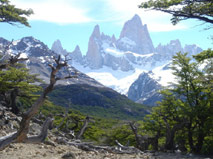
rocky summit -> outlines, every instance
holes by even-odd
[[[98,68],[102,67],[103,63],[103,61],[100,51],[101,53],[101,46],[100,48],[101,43],[101,39],[100,30],[98,25],[96,25],[91,36],[90,36],[86,58],[91,68],[97,69]]]
[[[154,47],[148,31],[147,25],[143,25],[141,20],[139,16],[137,15],[136,14],[133,18],[125,23],[123,28],[121,32],[119,40],[117,41],[117,45],[120,50],[127,51],[135,52],[139,54],[146,54],[153,53],[154,51]]]

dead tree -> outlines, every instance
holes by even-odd
[[[149,137],[148,135],[144,135],[144,136],[138,134],[138,129],[136,125],[134,124],[136,123],[130,122],[129,123],[129,124],[131,128],[133,133],[134,133],[136,142],[136,147],[141,150],[144,151],[144,150],[148,150],[149,145],[152,145],[153,149],[153,150],[157,151],[158,149],[158,140],[160,136],[160,131],[158,131],[156,135],[153,137]]]
[[[19,62],[28,60],[28,58],[20,58],[21,53],[17,53],[19,54],[13,56],[13,55],[10,56],[8,61],[7,61],[4,63],[5,62],[1,63],[0,64],[0,70],[6,69],[10,66],[14,66],[15,64]]]
[[[68,66],[67,61],[68,60],[61,62],[61,58],[59,54],[58,58],[53,58],[56,64],[55,68],[53,65],[49,64],[49,65],[51,69],[50,81],[49,85],[45,88],[40,96],[31,107],[29,110],[22,115],[22,119],[21,121],[19,130],[14,134],[13,134],[5,139],[4,141],[4,139],[0,141],[0,149],[1,149],[7,146],[12,142],[27,142],[27,136],[29,129],[30,122],[32,118],[36,115],[39,109],[43,104],[48,93],[49,93],[53,90],[54,86],[58,80],[73,78],[76,78],[76,75],[73,76],[71,75],[68,76],[63,78],[57,77],[56,76],[57,72],[62,68]]]
[[[92,122],[91,117],[87,116],[84,121],[84,123],[79,132],[76,136],[76,139],[80,139],[81,137],[84,133],[90,121],[91,122]]]
[[[137,127],[136,127],[134,122],[129,122],[129,124],[133,133],[134,133],[136,142],[136,147],[141,150],[142,150],[142,151],[147,149],[148,147],[145,141],[144,137],[138,134],[138,130]]]
[[[46,138],[48,134],[48,130],[52,124],[53,120],[53,118],[49,118],[51,117],[47,118],[42,127],[40,134],[37,136],[35,136],[27,138],[28,139],[24,142],[29,143],[39,143],[44,142],[44,141]]]

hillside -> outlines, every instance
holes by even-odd
[[[106,87],[95,87],[90,85],[82,84],[74,84],[72,85],[63,86],[63,85],[56,86],[55,90],[49,95],[51,102],[52,100],[55,104],[67,107],[69,106],[69,102],[71,102],[71,108],[78,110],[83,113],[87,115],[91,115],[96,116],[109,118],[124,119],[141,119],[147,114],[149,109],[146,107],[140,104],[135,103],[127,98],[126,96],[122,95],[111,89]]]

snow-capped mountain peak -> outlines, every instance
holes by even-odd
[[[147,25],[143,25],[139,16],[135,15],[133,18],[125,23],[118,40],[114,35],[110,36],[101,33],[99,25],[95,26],[89,39],[88,50],[84,57],[79,46],[75,47],[74,51],[70,52],[64,50],[60,41],[58,40],[52,45],[52,51],[48,50],[47,46],[42,43],[40,43],[32,38],[26,38],[16,42],[15,46],[17,50],[25,52],[33,57],[39,57],[40,62],[44,64],[48,62],[48,57],[55,55],[56,53],[64,55],[68,53],[72,61],[72,65],[80,71],[97,80],[101,83],[123,94],[127,95],[132,94],[128,97],[138,102],[144,103],[149,102],[153,104],[154,98],[158,100],[160,96],[155,93],[163,86],[168,86],[168,83],[173,80],[172,72],[168,69],[173,55],[177,52],[181,51],[182,52],[186,51],[192,54],[199,53],[202,49],[195,45],[187,45],[183,48],[179,40],[173,40],[166,45],[158,45],[158,47],[154,48],[148,30]],[[31,60],[34,66],[39,63],[38,62]],[[140,81],[135,83],[135,81]],[[134,86],[132,86],[133,82]],[[146,92],[139,92],[144,91]]]

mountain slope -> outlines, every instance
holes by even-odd
[[[69,66],[69,70],[71,74],[77,73],[77,78],[67,80],[63,80],[57,81],[57,85],[54,91],[50,95],[50,99],[55,102],[55,104],[63,106],[68,106],[69,101],[73,102],[72,103],[72,107],[85,113],[89,115],[101,116],[103,117],[125,119],[134,119],[138,118],[142,119],[143,116],[148,113],[143,105],[135,103],[127,98],[127,97],[120,94],[111,89],[106,87],[90,77],[71,66]],[[50,50],[45,44],[38,40],[32,37],[25,37],[20,40],[13,42],[13,46],[9,49],[9,54],[16,54],[22,52],[21,57],[28,57],[28,60],[24,62],[32,74],[39,74],[39,77],[47,84],[49,81],[49,76],[51,71],[48,65],[50,64],[54,64],[54,57],[59,56],[55,52]],[[69,75],[66,69],[60,71],[58,76],[63,77]],[[0,41],[0,46],[5,46],[9,42],[2,38]],[[80,51],[79,47],[76,47],[75,52],[77,51],[76,56],[80,55]]]
[[[142,103],[153,106],[157,104],[154,102],[161,100],[161,96],[158,91],[161,89],[162,89],[162,87],[158,82],[158,81],[152,78],[153,73],[151,72],[145,73],[145,72],[141,74],[140,75],[136,81],[131,85],[128,91],[128,98],[134,100],[132,101],[136,101],[138,103]]]
[[[49,95],[50,99],[56,104],[61,105],[68,107],[71,101],[71,108],[78,110],[87,115],[92,115],[102,117],[121,119],[141,119],[145,116],[144,115],[148,113],[148,108],[140,104],[135,103],[127,98],[126,96],[122,95],[111,89],[106,87],[94,87],[90,85],[82,84],[76,84],[72,85],[62,86],[61,85],[56,87],[54,91]]]

